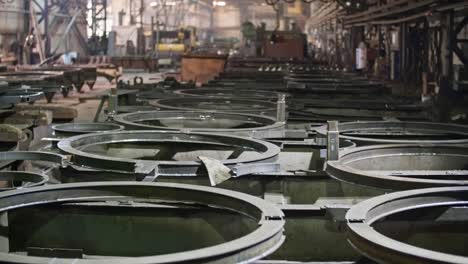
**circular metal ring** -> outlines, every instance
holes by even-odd
[[[263,114],[276,114],[276,103],[269,102],[265,101],[229,98],[180,98],[162,99],[149,101],[150,104],[161,109],[172,110],[196,111],[233,112]]]
[[[221,244],[188,251],[153,256],[133,257],[109,257],[101,256],[97,259],[79,259],[53,258],[30,256],[0,252],[0,260],[11,263],[74,263],[78,264],[125,263],[143,264],[149,263],[248,263],[262,258],[276,250],[284,242],[283,229],[285,223],[282,211],[275,206],[259,198],[236,192],[208,187],[168,183],[115,182],[111,183],[94,182],[90,183],[52,185],[5,192],[0,193],[0,212],[8,210],[47,204],[60,203],[71,203],[105,201],[113,200],[122,201],[145,200],[160,203],[169,203],[173,205],[182,204],[200,205],[210,207],[223,209],[243,214],[258,221],[258,227],[250,233]]]
[[[327,174],[334,178],[342,181],[374,188],[395,190],[421,188],[434,187],[468,185],[468,147],[449,145],[377,145],[372,146],[353,148],[341,152],[339,160],[334,161],[328,160],[325,170]]]
[[[65,157],[59,154],[51,153],[47,152],[33,151],[8,151],[6,152],[0,152],[0,161],[5,161],[9,160],[18,161],[25,161],[30,160],[45,161],[58,164],[63,165],[65,160]]]
[[[187,132],[227,133],[232,135],[245,136],[260,138],[280,138],[284,136],[284,132],[285,122],[278,122],[273,118],[265,116],[235,113],[213,112],[171,111],[148,111],[146,112],[136,112],[118,115],[114,117],[114,121],[124,126],[128,129],[157,130],[182,131]]]
[[[53,125],[52,128],[56,134],[63,136],[70,136],[83,134],[92,133],[118,131],[124,130],[124,127],[120,125],[112,123],[101,123],[87,122],[85,123],[68,123]]]
[[[0,181],[17,182],[21,182],[24,184],[20,186],[0,187],[0,191],[15,190],[25,188],[29,188],[38,186],[43,185],[48,182],[49,178],[46,174],[30,172],[18,171],[0,171]]]
[[[327,94],[381,94],[385,92],[384,86],[379,83],[366,82],[353,84],[355,83],[342,82],[338,83],[321,83],[290,81],[287,82],[287,89],[294,89],[303,90],[307,92]]]
[[[1,142],[0,147],[1,152],[8,151],[14,151],[18,150],[19,146],[18,142]],[[15,161],[13,160],[0,160],[0,169],[6,167]]]
[[[65,160],[64,156],[57,154],[45,152],[27,151],[8,151],[6,152],[0,152],[0,162],[8,165],[15,161],[42,161],[54,163],[58,164],[61,166],[63,166]],[[29,182],[23,186],[19,187],[12,187],[0,188],[0,190],[20,189],[26,187],[32,187],[36,186],[43,185],[49,181],[49,177],[43,173],[39,173],[19,171],[0,171],[0,180],[13,181],[18,181]]]
[[[186,96],[190,96],[207,98],[250,98],[260,100],[266,100],[264,99],[273,100],[277,100],[281,93],[272,91],[259,90],[237,89],[215,88],[197,88],[193,89],[182,89],[174,91],[175,94]],[[286,96],[290,96],[287,93]]]
[[[349,122],[339,123],[338,128],[340,134],[340,138],[344,139],[348,139],[359,145],[378,144],[468,144],[468,126],[444,123],[418,122],[388,121],[370,121],[368,122]],[[319,138],[325,138],[328,130],[326,125],[316,129]]]
[[[345,121],[349,122],[357,120],[366,121],[382,121],[384,117],[388,117],[397,118],[401,120],[430,120],[430,115],[426,106],[422,104],[417,104],[406,102],[387,102],[381,101],[381,103],[377,102],[368,102],[368,99],[362,100],[344,100],[333,98],[328,98],[331,100],[317,99],[295,100],[291,103],[290,113],[299,116],[313,120],[322,120],[326,121],[330,120]],[[378,102],[378,99],[373,100]]]
[[[192,175],[196,175],[203,174],[201,169],[202,163],[198,161],[145,160],[113,157],[108,155],[102,155],[90,153],[85,150],[86,147],[102,144],[133,143],[140,143],[144,144],[153,143],[167,143],[180,144],[183,146],[187,144],[196,144],[211,145],[217,147],[228,147],[234,150],[250,150],[257,153],[248,157],[219,160],[224,166],[233,167],[240,165],[248,166],[254,164],[259,165],[275,161],[281,149],[274,144],[254,139],[219,134],[197,133],[188,133],[165,131],[128,131],[86,134],[63,139],[58,143],[58,148],[64,152],[72,155],[72,161],[75,165],[111,171],[145,174],[154,173],[165,176]]]
[[[433,209],[437,210],[434,215],[441,216],[439,208],[452,206],[459,207],[466,207],[468,204],[468,187],[445,187],[439,188],[422,189],[398,192],[378,196],[362,202],[354,206],[347,212],[346,217],[348,229],[348,238],[353,247],[369,258],[380,263],[468,263],[468,257],[445,253],[420,247],[399,241],[384,234],[372,226],[378,223],[381,223],[395,215],[420,209],[427,210]],[[429,222],[426,218],[424,221]]]

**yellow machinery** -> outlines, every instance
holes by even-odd
[[[194,27],[189,27],[186,29],[182,28],[176,31],[160,31],[153,35],[160,37],[155,42],[155,48],[160,52],[169,52],[182,53],[189,52],[196,44],[196,31]]]
[[[186,51],[186,47],[185,44],[178,44],[170,43],[168,44],[164,43],[160,43],[162,44],[157,44],[156,47],[160,52],[180,52],[182,53]]]

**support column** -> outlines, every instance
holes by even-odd
[[[405,71],[407,64],[407,23],[403,23],[400,28],[400,73],[404,80],[406,77]]]
[[[454,44],[452,39],[453,25],[454,18],[453,15],[453,11],[450,11],[441,15],[441,76],[438,84],[440,89],[439,90],[437,101],[437,121],[446,122],[450,120],[450,113],[452,108],[453,100],[456,96],[452,88],[453,74],[453,46]]]
[[[44,27],[44,53],[46,58],[50,56],[50,46],[49,27],[49,0],[44,0],[43,14],[42,14],[44,21],[43,23]]]
[[[442,46],[441,54],[442,76],[449,79],[453,76],[453,43],[452,39],[453,23],[453,11],[446,13],[442,14],[441,21],[441,48]]]

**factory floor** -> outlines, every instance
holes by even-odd
[[[76,90],[70,91],[68,97],[65,97],[60,93],[55,94],[51,104],[59,106],[70,107],[77,109],[78,115],[75,119],[75,122],[82,122],[93,121],[100,102],[100,95],[107,93],[112,88],[116,87],[116,82],[111,83],[106,79],[102,77],[98,78],[94,87],[91,91],[87,85],[82,88],[82,93],[77,92]],[[163,73],[128,72],[124,72],[122,76],[119,80],[126,82],[128,81],[133,82],[133,79],[137,76],[142,77],[145,83],[154,83],[162,80]],[[47,104],[46,99],[43,99],[36,101],[35,105],[40,105]],[[105,120],[105,117],[102,113],[99,119],[100,121]]]

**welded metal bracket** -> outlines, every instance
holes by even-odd
[[[207,157],[201,156],[197,157],[200,159],[205,166],[206,169],[212,186],[215,186],[222,183],[223,182],[229,180],[232,176],[231,169],[218,160]]]
[[[330,160],[338,160],[339,158],[339,132],[338,125],[339,125],[338,121],[328,121],[327,144],[327,159]]]
[[[277,118],[276,118],[278,122],[286,122],[286,95],[284,94],[278,94],[277,107]]]
[[[254,164],[239,164],[233,167],[232,168],[232,172],[234,173],[234,177],[243,176],[243,175],[260,173],[275,172],[279,172],[280,170],[280,164],[276,163],[256,163]]]
[[[152,182],[156,180],[156,179],[159,175],[159,169],[158,164],[152,161],[137,161],[135,164],[135,174],[140,175],[142,175],[142,177],[137,176],[137,180],[140,180],[144,182]]]

